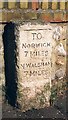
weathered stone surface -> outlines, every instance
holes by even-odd
[[[4,85],[5,81],[4,68],[4,59],[3,46],[2,36],[4,25],[1,25],[0,23],[0,120],[2,117],[2,85]]]
[[[4,29],[4,25],[1,25],[0,23],[0,83],[1,87],[3,82],[4,85],[4,77],[5,79],[4,72],[4,59],[3,46],[2,34]]]
[[[56,51],[58,55],[62,56],[66,56],[66,50],[65,52],[64,47],[62,43],[60,43],[60,44],[56,46]]]
[[[55,74],[56,77],[60,79],[64,77],[65,75],[65,69],[63,68],[61,68],[57,70]]]
[[[56,62],[57,65],[64,65],[64,61],[60,59],[57,59]]]
[[[56,41],[60,40],[60,36],[62,35],[61,31],[62,33],[62,27],[58,26],[55,28],[55,30],[53,36],[53,37]]]

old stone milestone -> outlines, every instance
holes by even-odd
[[[51,78],[51,62],[52,44],[52,36],[53,32],[52,27],[48,24],[49,25],[43,24],[45,25],[40,24],[36,24],[36,25],[27,23],[23,25],[17,26],[16,32],[18,32],[18,35],[16,39],[17,47],[18,56],[17,57],[17,64],[18,84],[18,91],[19,95],[18,100],[22,107],[23,111],[27,110],[31,108],[39,108],[44,107],[49,105],[50,96]]]
[[[56,74],[56,70],[63,69],[65,63],[65,59],[63,55],[59,55],[56,50],[56,47],[60,45],[60,41],[62,33],[60,31],[61,26],[56,27],[56,25],[39,23],[31,23],[29,22],[25,23],[17,24],[15,28],[15,40],[17,48],[16,49],[16,56],[17,60],[16,67],[18,82],[17,99],[19,104],[20,104],[22,112],[28,110],[32,108],[36,108],[37,109],[42,108],[46,106],[49,106],[50,102],[51,90],[51,80],[56,78],[54,77],[58,76]],[[59,67],[59,64],[56,63],[56,58],[61,60],[62,59],[63,59],[64,64]],[[57,33],[58,39],[59,37],[59,41],[58,44],[56,40],[54,37],[54,33],[55,35],[58,28],[60,34]],[[65,76],[65,72],[64,70],[64,74]],[[62,56],[63,58],[61,58]],[[57,68],[56,66],[57,64]],[[61,76],[60,77],[61,79]]]

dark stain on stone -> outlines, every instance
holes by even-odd
[[[15,66],[16,62],[16,53],[15,52],[16,48],[15,37],[14,33],[15,31],[14,32],[15,24],[11,22],[9,24],[8,22],[4,28],[4,32],[2,37],[3,37],[4,52],[4,56],[5,70],[5,89],[6,87],[5,92],[6,101],[7,100],[9,101],[7,102],[13,106],[17,105],[16,104],[17,98],[17,93],[16,95],[17,89],[17,80],[16,75],[17,77],[16,72],[16,64]]]

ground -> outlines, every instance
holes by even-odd
[[[68,118],[67,111],[65,110],[66,108],[65,104],[66,102],[65,101],[67,96],[66,95],[67,94],[62,95],[58,98],[59,99],[55,101],[57,102],[53,103],[55,104],[47,108],[43,108],[38,110],[34,109],[26,111],[27,112],[22,112],[18,109],[14,108],[9,105],[8,104],[8,103],[3,100],[3,105],[2,114],[2,118],[6,118],[6,119],[7,120],[7,118],[22,118],[22,119],[25,118],[25,119],[28,118],[35,118],[33,119],[38,118],[49,118],[47,119],[52,118],[53,119],[57,118],[57,120],[60,119],[58,120],[64,119],[62,120],[67,120]]]

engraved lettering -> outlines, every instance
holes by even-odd
[[[28,51],[24,51],[25,55],[26,58],[28,54]]]
[[[32,33],[33,38],[32,36],[33,40],[38,39],[40,40],[42,38],[42,34],[40,33]]]
[[[39,48],[46,47],[50,47],[52,45],[48,42],[46,43],[29,43],[31,44],[26,43],[22,43],[22,49],[25,48]]]

